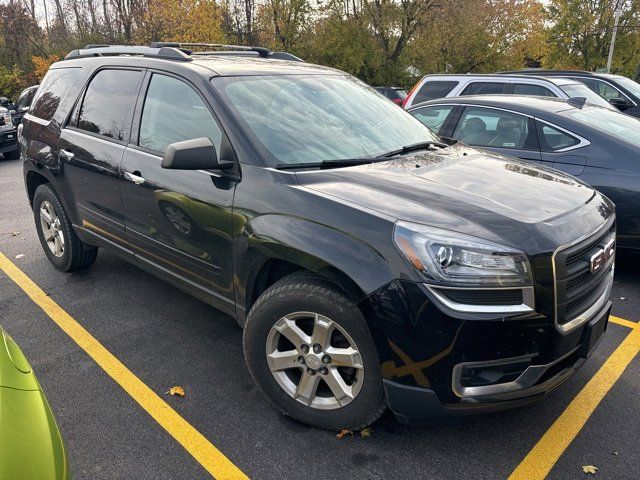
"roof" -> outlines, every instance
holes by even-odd
[[[424,78],[435,77],[443,78],[450,77],[459,77],[471,79],[473,78],[486,79],[490,79],[498,81],[504,81],[505,78],[514,80],[521,79],[530,79],[546,81],[557,85],[560,84],[565,84],[568,82],[573,82],[578,83],[578,82],[566,76],[562,77],[563,76],[532,75],[528,74],[503,74],[499,73],[493,74],[479,74],[467,73],[465,74],[430,74],[425,76]]]
[[[417,105],[413,105],[409,110],[428,105],[457,104],[467,104],[498,107],[508,109],[516,109],[520,112],[534,116],[539,113],[551,113],[574,108],[563,99],[548,97],[522,96],[516,95],[468,95],[470,96],[448,97],[424,102]]]
[[[69,53],[62,62],[120,63],[131,64],[133,60],[139,66],[158,66],[159,62],[167,62],[184,65],[195,65],[204,67],[216,74],[221,76],[244,75],[303,74],[334,74],[343,72],[326,67],[306,63],[297,57],[286,52],[273,52],[266,48],[260,47],[213,44],[183,44],[159,42],[146,46],[110,45],[88,45],[83,49],[75,50]],[[207,51],[191,51],[185,47],[205,47]]]

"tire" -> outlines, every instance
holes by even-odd
[[[335,289],[330,283],[310,274],[292,274],[278,281],[258,298],[248,315],[243,336],[243,343],[245,358],[253,379],[272,404],[283,413],[311,426],[333,430],[365,428],[379,418],[386,408],[379,358],[372,338],[363,315],[356,305]],[[282,332],[274,327],[283,328],[285,315],[289,324],[292,320],[310,335],[309,340],[317,339],[312,329],[320,323],[328,329],[334,328],[324,350],[317,352],[309,350],[307,354],[288,340]],[[267,354],[282,347],[283,354],[287,355],[287,362],[300,363],[302,357],[305,361],[304,365],[296,364],[274,374]],[[345,358],[332,343],[341,342],[344,349],[347,341],[350,347],[355,349],[359,355],[353,357],[361,368],[350,368],[337,365],[340,357]],[[298,395],[303,375],[315,368],[315,373],[306,377],[307,382],[317,378],[318,386],[313,400]],[[334,386],[344,384],[353,395],[334,395],[329,380]],[[325,362],[326,353],[332,354],[328,370],[323,363],[318,367],[318,358],[311,353],[322,356],[321,362]],[[336,371],[344,381],[335,383]],[[319,327],[318,332],[327,331]],[[290,355],[299,355],[295,359]]]
[[[41,184],[35,191],[33,203],[33,209],[37,232],[42,247],[50,261],[58,270],[70,272],[87,268],[95,262],[97,255],[97,248],[83,243],[75,233],[59,198],[49,184]],[[55,229],[56,233],[52,237],[50,228],[47,232],[49,240],[45,239],[45,232],[41,212],[43,208],[49,213],[54,213],[49,218],[57,217]],[[59,249],[55,246],[50,247],[50,243],[55,244],[57,235],[58,245],[62,244],[62,251],[56,253]]]

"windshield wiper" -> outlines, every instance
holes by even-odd
[[[370,157],[356,158],[342,159],[326,160],[319,162],[308,162],[286,163],[278,163],[275,168],[282,170],[301,168],[317,168],[321,169],[326,168],[332,168],[368,164],[388,160],[385,155],[382,157]]]
[[[385,153],[380,157],[392,157],[398,155],[400,155],[414,151],[423,150],[433,147],[448,148],[446,147],[450,146],[445,143],[438,141],[429,141],[425,142],[421,142],[409,145],[403,146],[402,148]]]

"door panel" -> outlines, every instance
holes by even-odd
[[[143,184],[128,180],[123,183],[122,189],[126,215],[127,237],[139,261],[154,272],[169,279],[222,310],[233,313],[234,297],[232,278],[231,242],[233,213],[232,208],[235,183],[233,179],[202,171],[170,170],[161,168],[161,157],[130,146],[125,153],[121,169],[144,179]]]
[[[68,197],[70,206],[76,210],[70,213],[74,222],[96,234],[107,237],[119,245],[127,247],[124,222],[124,208],[120,188],[120,165],[125,149],[123,145],[69,128],[64,128],[61,133],[59,151],[62,172],[61,181],[65,188],[65,192]]]

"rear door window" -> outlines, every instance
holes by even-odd
[[[461,95],[488,94],[500,94],[504,93],[507,84],[503,82],[472,82],[464,89]]]
[[[528,84],[515,83],[513,86],[513,94],[519,95],[542,96],[553,97],[557,96],[549,89],[543,86],[538,85]]]
[[[163,154],[169,144],[192,139],[206,137],[211,140],[219,155],[221,147],[222,132],[210,111],[202,99],[191,86],[176,78],[158,74],[154,74],[148,87],[141,120],[139,138],[139,146]]]
[[[456,81],[431,81],[427,80],[420,88],[412,102],[414,104],[422,103],[426,101],[445,97],[460,83]]]
[[[34,102],[31,114],[45,121],[50,121],[53,117],[61,101],[62,101],[77,78],[80,72],[80,68],[62,68],[60,69],[50,69],[44,78],[38,90],[38,95]]]
[[[454,108],[454,105],[435,105],[433,106],[428,106],[416,109],[409,112],[413,115],[436,134],[441,134],[440,131],[449,115]]]
[[[143,73],[135,70],[106,69],[100,71],[94,76],[86,90],[78,115],[77,128],[121,142],[127,142],[130,130],[131,120]]]
[[[467,107],[463,113],[454,132],[453,137],[470,145],[499,148],[514,149],[525,149],[538,150],[534,121],[528,117],[514,113],[501,110],[478,107]]]

